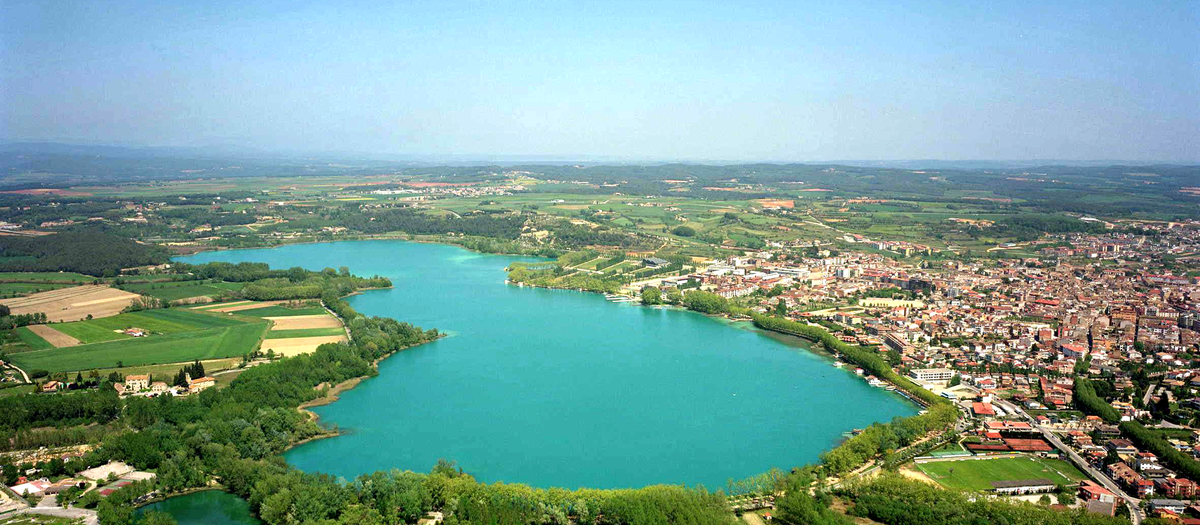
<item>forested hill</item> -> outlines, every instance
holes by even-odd
[[[170,259],[167,251],[159,246],[144,244],[96,228],[65,232],[52,235],[35,237],[0,236],[0,271],[65,271],[97,276],[115,276],[124,268],[166,263]]]

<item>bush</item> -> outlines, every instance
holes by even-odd
[[[683,225],[675,227],[672,231],[672,233],[678,236],[685,237],[692,237],[696,235],[696,230],[688,226],[681,226]]]

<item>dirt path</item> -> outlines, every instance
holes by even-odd
[[[901,467],[898,472],[903,476],[907,478],[937,486],[938,484],[931,478],[922,472],[918,470],[908,467]]]
[[[29,330],[45,340],[55,347],[59,348],[76,346],[82,343],[80,341],[57,330],[47,325],[28,325]]]

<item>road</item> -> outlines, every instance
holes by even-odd
[[[52,507],[48,508],[42,507],[34,507],[15,512],[13,515],[28,514],[37,514],[72,519],[83,519],[84,525],[99,525],[98,517],[96,512],[91,510],[74,508],[66,509],[58,507]]]
[[[1154,390],[1157,385],[1151,384],[1147,389],[1146,393],[1143,397],[1142,404],[1144,407],[1148,407],[1150,403],[1150,399]]]
[[[1135,525],[1139,525],[1144,518],[1143,512],[1139,506],[1141,500],[1128,495],[1124,490],[1106,475],[1093,467],[1070,447],[1064,443],[1049,429],[1040,425],[1021,408],[1005,401],[995,401],[1011,413],[1020,415],[1043,434],[1044,438],[1061,451],[1065,452],[1075,465],[1104,487],[1124,500],[1130,510],[1131,521]]]
[[[7,363],[8,367],[13,369],[20,373],[23,376],[25,383],[32,383],[29,377],[24,370],[11,363]]]

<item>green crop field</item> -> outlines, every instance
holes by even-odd
[[[57,283],[10,283],[0,282],[0,297],[12,297],[74,286],[73,284]]]
[[[257,346],[267,328],[266,322],[197,330],[72,347],[33,351],[14,354],[9,357],[15,364],[27,370],[46,370],[50,372],[85,370],[173,363],[241,356],[250,352]]]
[[[919,464],[918,468],[932,479],[949,488],[973,491],[989,491],[993,488],[990,482],[995,481],[1036,479],[1043,478],[1049,479],[1058,484],[1071,484],[1087,478],[1074,466],[1064,461],[1027,457],[1010,457],[993,459],[932,462]]]
[[[285,330],[272,330],[267,332],[266,339],[279,339],[308,337],[333,336],[340,336],[345,335],[345,329],[337,327],[329,327],[327,328],[297,329]]]
[[[166,301],[173,301],[198,297],[215,297],[226,291],[238,290],[243,287],[244,283],[209,282],[199,281],[185,281],[181,282],[147,283],[124,285],[123,289],[132,292],[151,296]]]
[[[66,272],[0,272],[0,282],[27,282],[31,283],[38,282],[84,283],[89,283],[98,279],[97,277],[89,276],[76,273]]]
[[[324,308],[319,307],[288,308],[281,306],[269,306],[261,308],[244,310],[236,312],[239,315],[243,315],[257,317],[272,317],[291,316],[314,315],[323,315],[328,313]]]
[[[159,309],[125,314],[99,319],[56,324],[53,328],[86,344],[128,339],[132,337],[120,332],[130,328],[140,328],[156,334],[166,334],[231,326],[245,323],[247,319],[230,316],[222,316],[206,314],[185,309]]]
[[[51,344],[41,337],[34,333],[26,327],[20,327],[14,330],[14,334],[26,345],[33,350],[41,350],[50,348],[54,348]]]

